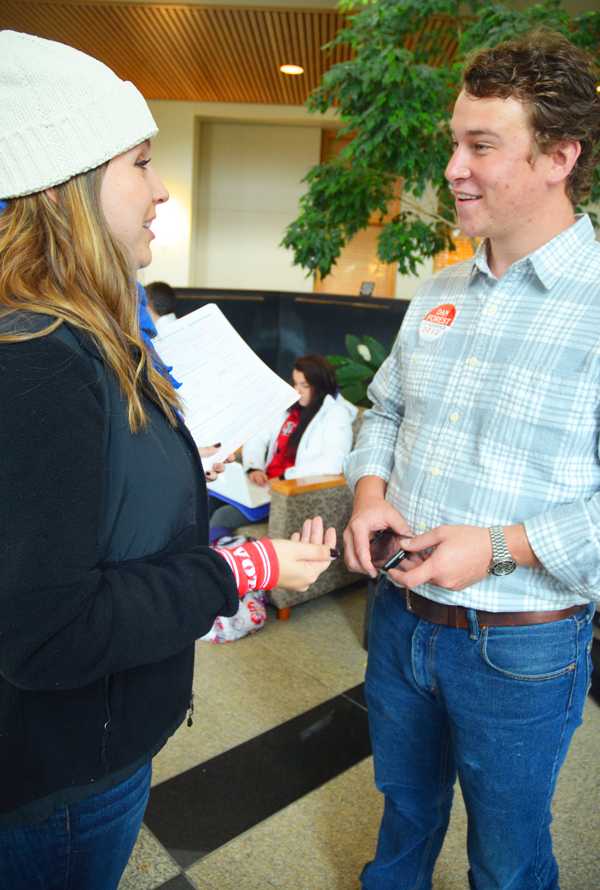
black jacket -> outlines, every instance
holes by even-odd
[[[191,697],[194,641],[208,631],[216,615],[233,615],[239,603],[234,578],[224,561],[207,546],[206,487],[196,448],[183,424],[175,431],[153,401],[145,400],[151,421],[142,432],[132,435],[128,427],[126,405],[113,374],[107,369],[90,337],[64,324],[53,334],[25,342],[0,345],[0,814],[63,789],[92,783],[156,752],[183,719]]]

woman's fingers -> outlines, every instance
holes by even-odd
[[[337,535],[335,527],[330,527],[325,531],[324,542],[330,549],[336,549],[337,539]]]
[[[311,538],[312,522],[312,518],[307,518],[304,522],[302,527],[301,540],[304,544],[310,542]]]
[[[324,533],[322,517],[318,516],[305,519],[299,539],[304,543],[322,544],[324,541]]]
[[[336,529],[333,526],[324,531],[323,519],[319,516],[305,519],[301,533],[295,532],[291,537],[291,541],[299,541],[306,544],[326,545],[330,551],[336,551],[337,537]],[[327,557],[328,561],[332,558],[332,554],[328,552]]]
[[[312,521],[309,540],[311,543],[320,544],[324,542],[324,532],[323,521],[320,516],[315,516]]]
[[[323,543],[319,544],[311,542],[305,542],[301,541],[300,545],[302,549],[298,550],[298,559],[305,560],[309,562],[330,562],[332,558],[330,547]],[[318,572],[322,571],[321,567]]]

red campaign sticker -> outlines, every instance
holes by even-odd
[[[453,323],[456,315],[456,307],[452,304],[442,304],[429,311],[420,323],[419,334],[422,339],[431,340],[435,339],[442,335]]]

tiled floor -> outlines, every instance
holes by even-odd
[[[144,827],[119,890],[338,890],[359,890],[358,873],[374,849],[382,802],[373,785],[362,684],[366,655],[361,646],[365,591],[355,589],[320,598],[295,609],[289,622],[277,622],[272,614],[266,626],[254,636],[226,645],[198,644],[195,726],[183,726],[154,762],[153,792]],[[583,727],[577,733],[558,785],[553,836],[561,870],[561,890],[600,890],[600,797],[597,774],[600,763],[600,707],[589,699]],[[436,871],[433,890],[466,890],[465,813],[458,794],[450,828]]]

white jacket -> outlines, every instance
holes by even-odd
[[[284,476],[288,479],[325,474],[341,474],[344,460],[352,449],[352,423],[357,414],[357,408],[338,394],[335,398],[328,394],[324,399],[321,408],[308,425],[301,438],[297,451],[295,465],[286,470]],[[273,427],[253,437],[243,446],[242,455],[244,469],[266,469],[274,455],[278,436],[288,411],[276,418]]]

